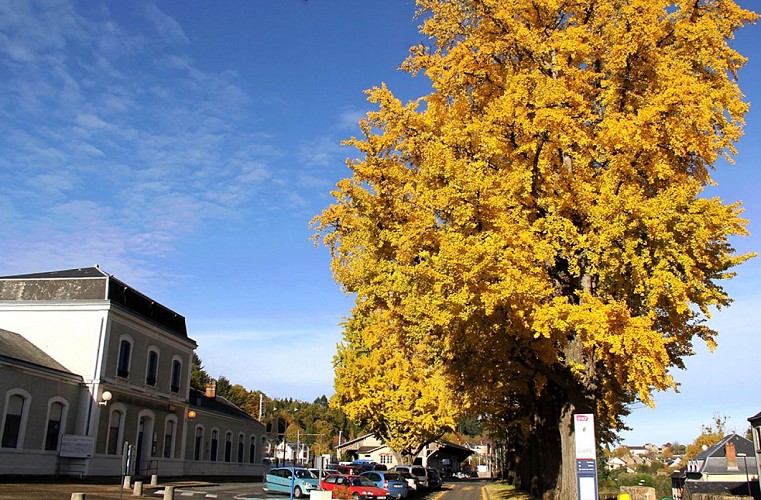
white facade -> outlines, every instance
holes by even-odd
[[[125,441],[130,445],[129,473],[138,475],[159,474],[166,476],[199,475],[236,475],[261,476],[263,472],[262,452],[265,433],[262,425],[222,398],[193,392],[190,387],[193,353],[197,343],[187,336],[184,317],[145,296],[95,267],[40,274],[0,278],[0,328],[21,335],[63,366],[71,374],[58,376],[70,379],[75,389],[54,387],[50,394],[33,395],[40,391],[40,373],[32,373],[13,379],[2,372],[0,376],[14,385],[0,384],[0,423],[17,433],[19,411],[24,422],[37,422],[37,428],[44,424],[43,408],[36,403],[42,397],[60,397],[70,420],[56,450],[46,450],[46,460],[35,460],[38,443],[8,439],[0,449],[0,474],[120,475]],[[0,363],[0,370],[12,368]]]

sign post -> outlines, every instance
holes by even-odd
[[[594,416],[591,414],[574,414],[574,421],[575,450],[577,481],[578,500],[598,500],[598,495],[597,471],[596,454],[596,443],[594,425]]]

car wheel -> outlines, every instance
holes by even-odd
[[[354,500],[360,500],[360,496],[357,492],[353,493],[352,498]]]
[[[297,485],[294,489],[294,497],[297,498],[301,498],[303,494],[301,488],[298,486]]]

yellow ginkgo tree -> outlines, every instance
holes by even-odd
[[[737,83],[737,72],[746,60],[729,45],[735,31],[757,17],[728,0],[418,0],[421,28],[431,44],[413,47],[403,69],[430,78],[433,92],[404,104],[384,85],[367,92],[377,108],[360,123],[363,136],[346,141],[360,152],[360,158],[347,163],[354,174],[337,185],[334,203],[313,221],[316,229],[332,252],[334,278],[357,299],[336,359],[336,398],[349,415],[400,447],[428,441],[466,414],[482,414],[494,425],[510,427],[519,485],[552,498],[576,498],[572,414],[594,412],[602,437],[619,428],[633,401],[652,405],[652,392],[677,387],[670,371],[682,367],[697,338],[713,348],[716,334],[705,322],[712,310],[731,303],[721,284],[748,255],[737,255],[728,240],[747,231],[740,204],[702,196],[718,159],[733,157],[747,107]]]

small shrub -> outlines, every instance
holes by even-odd
[[[337,485],[332,491],[332,498],[337,499],[352,499],[350,488],[344,485]]]

